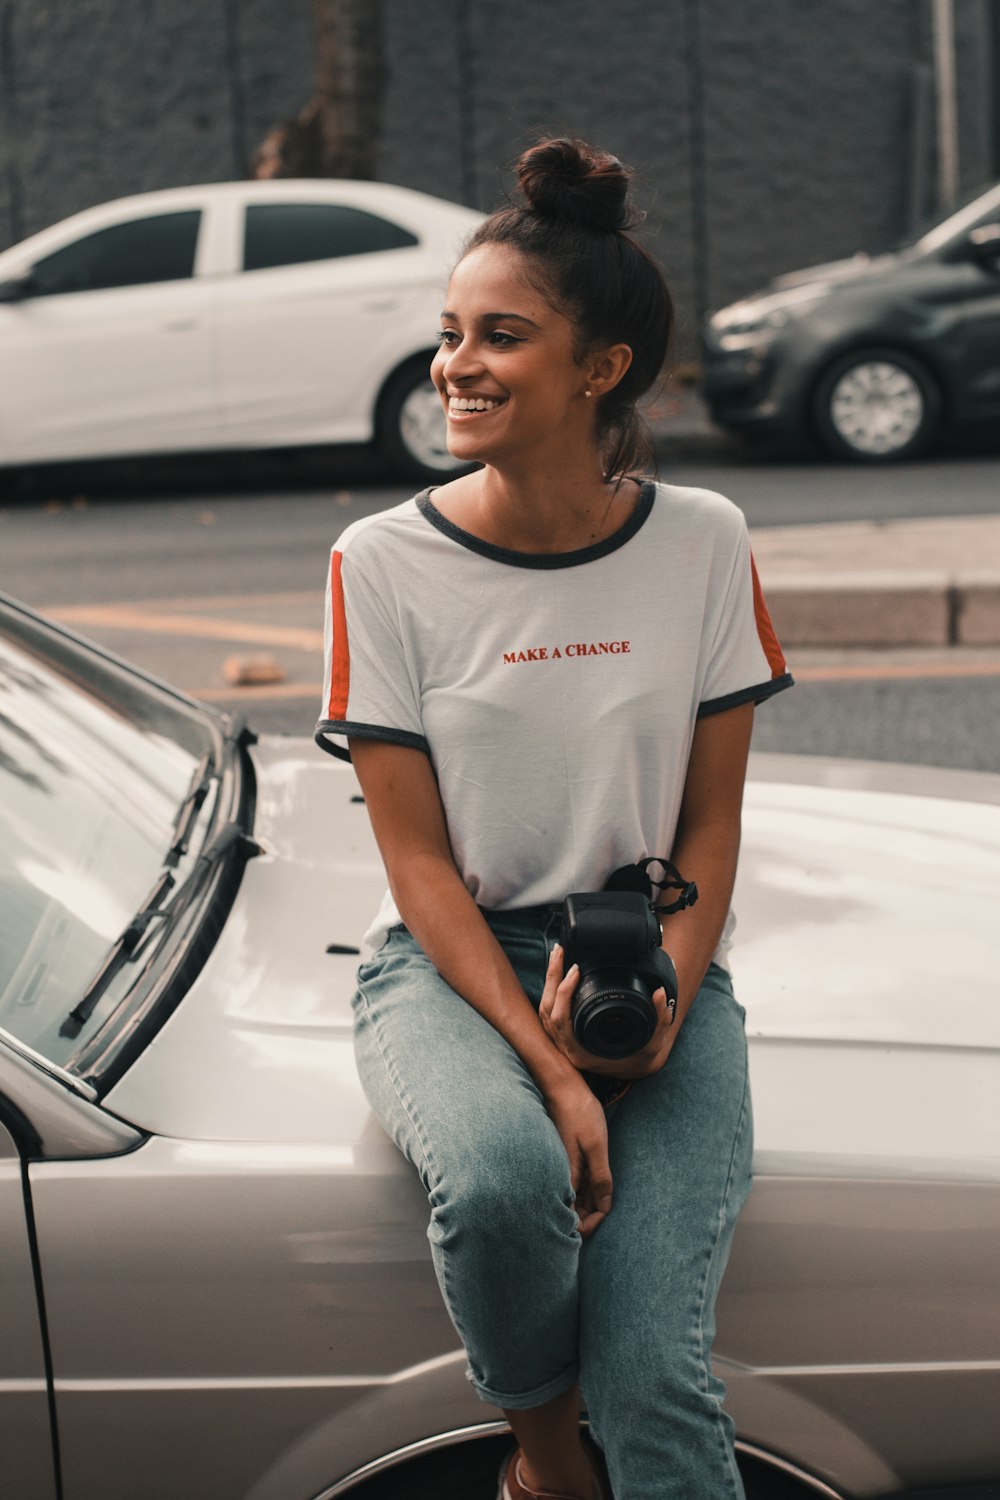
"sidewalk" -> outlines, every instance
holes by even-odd
[[[784,646],[813,647],[1000,646],[1000,514],[758,528],[751,533],[754,555],[776,631]],[[735,440],[711,424],[696,393],[681,388],[662,399],[650,417],[655,441],[673,456],[724,459]]]

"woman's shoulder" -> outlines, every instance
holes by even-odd
[[[705,488],[680,485],[659,481],[654,486],[655,493],[650,518],[664,533],[676,539],[679,533],[702,539],[705,545],[738,546],[747,529],[745,515],[734,502],[719,492]]]
[[[349,552],[353,562],[357,562],[370,555],[385,555],[387,549],[391,552],[395,543],[403,542],[421,528],[420,500],[429,492],[423,491],[398,505],[361,517],[347,525],[333,544],[332,551],[346,556]]]
[[[733,501],[719,492],[706,488],[681,485],[657,480],[654,484],[655,497],[654,512],[663,520],[688,516],[708,521],[715,520],[721,525],[745,524],[743,513]]]

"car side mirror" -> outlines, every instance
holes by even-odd
[[[989,265],[1000,261],[1000,223],[995,222],[980,226],[971,230],[967,238],[968,251],[971,259],[982,265]]]
[[[32,295],[34,290],[34,280],[31,268],[7,279],[0,281],[0,302],[15,302],[23,300]]]

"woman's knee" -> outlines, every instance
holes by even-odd
[[[568,1162],[562,1142],[544,1114],[527,1129],[502,1128],[470,1131],[435,1167],[432,1200],[435,1221],[439,1234],[459,1232],[486,1240],[502,1240],[509,1243],[550,1231],[563,1235],[575,1232],[576,1222]]]

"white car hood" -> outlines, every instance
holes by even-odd
[[[798,1154],[971,1163],[1000,1155],[1000,1008],[997,991],[996,894],[1000,886],[1000,778],[777,756],[759,757],[747,789],[733,965],[737,996],[747,1009],[758,1152]],[[248,864],[235,906],[213,953],[185,1000],[105,1100],[107,1107],[148,1132],[200,1140],[310,1141],[351,1146],[375,1128],[355,1075],[351,1039],[351,999],[357,955],[327,952],[331,946],[358,946],[384,890],[384,875],[353,772],[300,739],[264,738],[253,752],[259,782],[255,836],[266,851]]]

